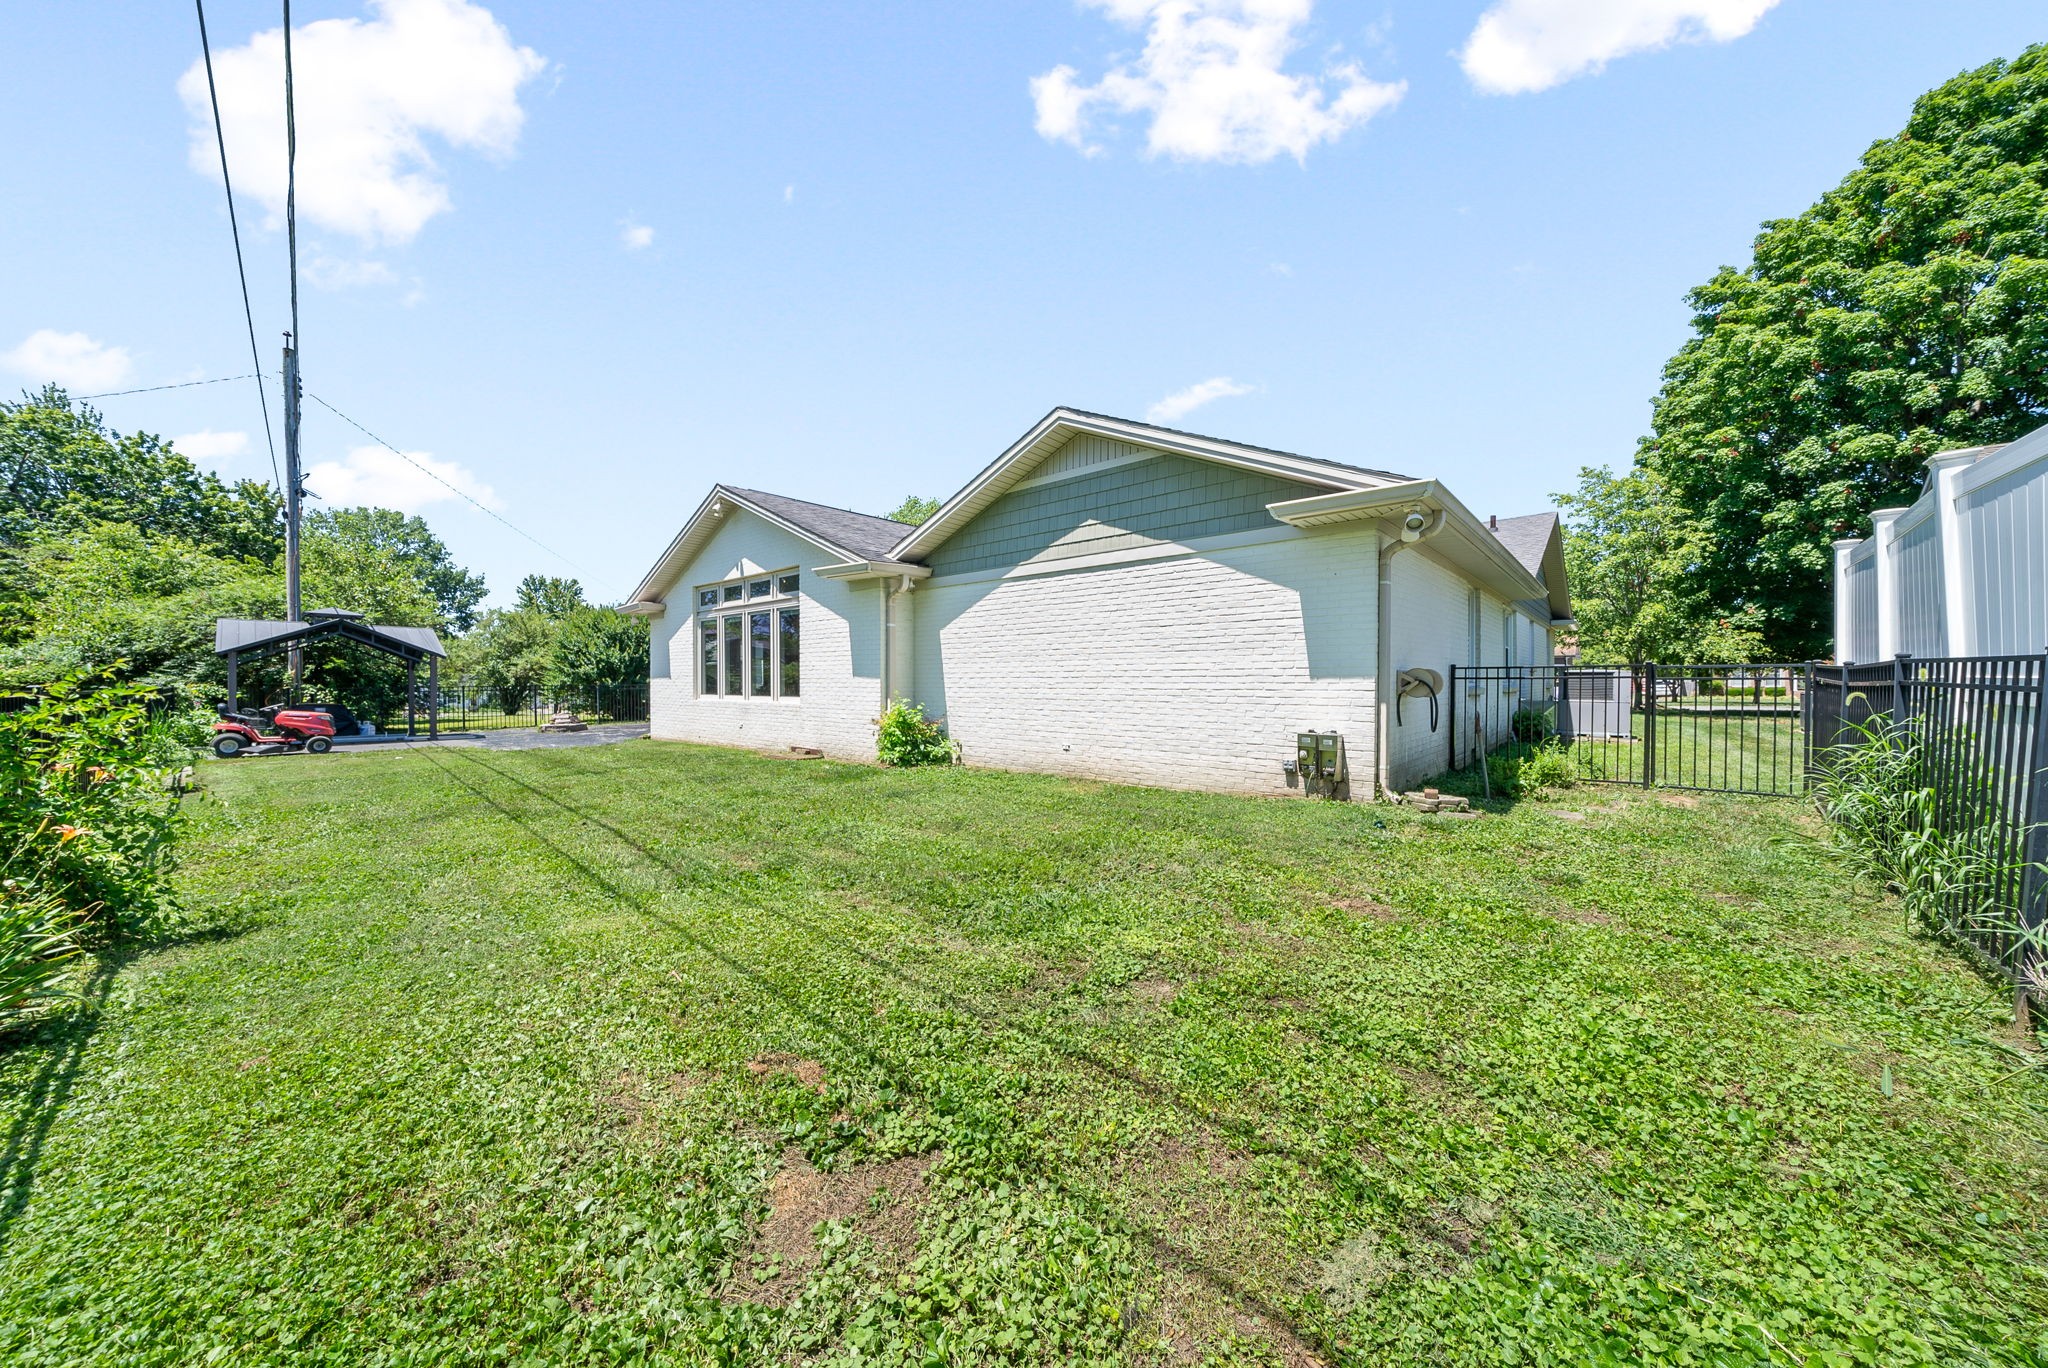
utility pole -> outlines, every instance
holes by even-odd
[[[299,443],[300,409],[300,385],[295,338],[286,332],[283,360],[285,456],[286,570],[287,619],[295,623],[303,621],[300,574],[301,473]],[[297,703],[303,683],[304,663],[302,646],[295,643],[289,649],[289,702]]]

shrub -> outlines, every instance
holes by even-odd
[[[51,899],[96,937],[150,928],[169,910],[168,875],[180,813],[166,782],[170,769],[185,762],[180,733],[192,727],[187,718],[153,720],[146,706],[150,689],[111,681],[115,667],[105,672],[73,675],[46,685],[0,690],[0,863],[23,900]]]
[[[1547,707],[1523,707],[1517,709],[1510,718],[1509,729],[1512,736],[1518,741],[1531,744],[1542,743],[1555,734],[1555,721],[1551,709]]]
[[[1518,777],[1523,793],[1533,795],[1551,788],[1571,788],[1576,786],[1579,777],[1577,765],[1569,750],[1559,746],[1545,746],[1522,760]]]
[[[958,745],[946,735],[943,718],[927,719],[920,704],[897,698],[878,723],[878,756],[883,764],[900,767],[952,764],[958,757]]]
[[[63,996],[56,986],[70,966],[68,961],[79,952],[78,920],[54,894],[32,894],[11,878],[0,882],[0,1026],[25,1012]]]

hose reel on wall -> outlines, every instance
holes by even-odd
[[[1426,697],[1429,702],[1429,729],[1433,734],[1439,727],[1439,696],[1444,686],[1444,679],[1440,672],[1426,668],[1411,668],[1400,672],[1397,677],[1396,690],[1396,723],[1402,724],[1401,710],[1404,700],[1409,697]]]

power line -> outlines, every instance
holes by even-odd
[[[266,377],[259,371],[250,374],[197,380],[125,390],[73,396],[82,401],[171,390],[251,379],[259,380],[259,396],[262,392],[260,382]],[[273,448],[273,465],[276,458]],[[267,423],[267,401],[265,413]]]
[[[282,491],[282,481],[278,473],[277,455],[267,405],[267,395],[263,388],[260,355],[257,345],[237,216],[229,173],[228,162],[207,33],[202,0],[195,0],[219,153],[247,327],[263,416],[266,440],[273,469],[274,482]],[[112,397],[117,394],[146,392],[138,390],[89,397]],[[176,388],[180,386],[161,386],[156,389]]]
[[[307,396],[384,448],[394,454],[500,523],[573,569],[585,574],[589,572],[486,506],[468,493],[336,408],[316,393],[307,390]]]

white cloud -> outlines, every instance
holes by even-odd
[[[1267,271],[1271,274],[1283,277],[1291,277],[1294,273],[1290,264],[1278,261],[1268,264]]]
[[[207,429],[172,438],[172,444],[175,449],[195,462],[219,469],[233,465],[236,458],[247,453],[251,445],[249,433],[242,431],[217,431]]]
[[[796,188],[794,184],[789,184],[784,187],[782,199],[785,204],[793,203],[796,195]]]
[[[1162,398],[1147,410],[1147,421],[1156,424],[1169,424],[1218,399],[1241,396],[1255,391],[1255,386],[1242,384],[1228,377],[1219,376],[1205,380]]]
[[[55,382],[68,390],[88,392],[108,389],[126,382],[133,374],[133,364],[126,348],[102,344],[82,332],[64,333],[44,328],[33,333],[12,350],[0,355],[0,364],[34,382]]]
[[[293,42],[299,214],[309,223],[369,241],[406,242],[452,202],[427,141],[430,136],[453,148],[505,158],[514,150],[524,119],[517,92],[546,65],[533,50],[516,46],[489,10],[465,0],[370,0],[373,19],[322,19],[294,29]],[[286,185],[282,80],[282,29],[257,33],[244,45],[214,51],[226,145],[237,185],[281,217]],[[190,164],[205,175],[219,174],[204,67],[196,60],[177,84],[191,118]]]
[[[1480,90],[1498,95],[1542,91],[1578,76],[1599,71],[1613,58],[1683,42],[1727,42],[1748,34],[1778,0],[1498,0],[1480,19],[1459,56],[1465,73]]]
[[[620,238],[622,245],[629,250],[640,250],[651,246],[655,236],[655,230],[650,226],[635,223],[628,219],[622,224]]]
[[[446,481],[445,485],[391,451],[377,445],[352,448],[341,461],[324,461],[313,466],[305,475],[306,486],[333,507],[376,505],[412,514],[436,503],[456,500],[458,496],[447,487],[451,484],[487,508],[496,510],[503,506],[493,490],[456,462],[436,460],[426,452],[406,452],[407,457]]]
[[[395,283],[397,277],[387,263],[372,259],[353,260],[336,258],[323,253],[315,255],[304,271],[307,281],[318,289],[335,291],[372,285]]]
[[[1030,81],[1037,132],[1048,140],[1066,142],[1091,156],[1102,149],[1089,139],[1098,113],[1149,115],[1147,155],[1195,161],[1263,163],[1285,153],[1301,161],[1316,144],[1330,141],[1397,104],[1407,85],[1372,81],[1356,63],[1330,64],[1319,76],[1286,72],[1282,65],[1300,43],[1299,31],[1311,18],[1314,0],[1083,0],[1126,27],[1146,29],[1145,50],[1134,60],[1115,64],[1095,85],[1082,84],[1074,67],[1060,65]]]

